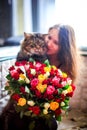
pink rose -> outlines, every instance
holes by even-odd
[[[20,79],[19,78],[19,74],[16,70],[12,70],[11,72],[10,70],[11,77],[15,79],[16,80]]]
[[[54,86],[50,85],[47,87],[47,92],[48,96],[49,94],[53,94],[55,90]]]
[[[38,62],[37,63],[35,66],[36,70],[38,71],[42,66],[42,64]]]
[[[36,88],[36,86],[37,86],[39,81],[37,80],[39,79],[35,78],[31,80],[31,86],[32,88]]]
[[[60,78],[59,79],[56,75],[52,80],[53,85],[56,86],[59,84]]]

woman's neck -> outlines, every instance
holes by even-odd
[[[58,59],[56,55],[49,55],[49,60],[51,65],[54,65],[58,67],[59,65]]]

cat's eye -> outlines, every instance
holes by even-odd
[[[34,45],[30,45],[31,48],[34,48]]]
[[[47,46],[43,45],[41,47],[43,48]]]

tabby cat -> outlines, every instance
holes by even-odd
[[[45,42],[44,37],[45,39],[45,34],[38,33],[30,34],[24,32],[24,39],[21,44],[21,48],[17,55],[17,61],[26,60],[28,61],[31,56],[34,60],[44,62],[42,61],[46,60],[47,56],[46,58],[46,51],[47,51]]]
[[[0,116],[0,129],[3,130],[32,130],[30,129],[29,128],[29,124],[31,124],[34,120],[35,126],[33,129],[34,130],[57,130],[57,123],[54,117],[53,116],[50,120],[50,126],[48,123],[46,119],[45,118],[43,119],[42,117],[32,120],[33,119],[27,116],[23,116],[23,118],[20,118],[19,112],[18,114],[15,110],[14,103],[11,99],[8,102],[8,103],[3,110]],[[25,60],[29,60],[30,56],[31,57],[38,61],[42,61],[43,62],[46,58],[47,60],[46,53],[46,45],[44,41],[44,35],[42,34],[30,34],[24,33],[24,39],[21,44],[21,48],[17,56],[17,61]]]

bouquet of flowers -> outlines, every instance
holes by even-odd
[[[15,62],[15,65],[14,65],[9,68],[9,72],[7,76],[6,75],[7,80],[7,84],[5,87],[5,88],[11,96],[11,98],[14,102],[15,106],[15,110],[19,113],[20,113],[21,117],[24,115],[33,117],[37,116],[38,117],[43,116],[47,117],[46,116],[50,115],[56,118],[56,120],[61,121],[62,112],[66,112],[67,111],[69,107],[69,103],[70,97],[72,97],[75,87],[72,83],[72,81],[68,76],[67,74],[63,72],[55,66],[54,65],[50,65],[48,60],[44,61],[44,63],[42,63],[32,60],[28,61]]]

